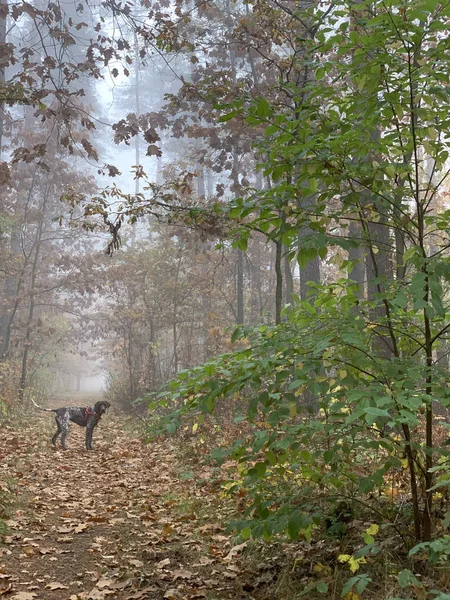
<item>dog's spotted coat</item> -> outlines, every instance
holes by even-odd
[[[55,419],[57,430],[52,438],[52,442],[55,447],[59,435],[61,435],[61,443],[64,450],[66,450],[65,442],[70,421],[86,428],[86,450],[92,450],[92,441],[93,431],[103,415],[110,406],[110,402],[104,401],[96,402],[94,406],[82,407],[63,407],[56,409],[47,409],[39,406],[32,400],[33,404],[38,408],[47,412],[56,412]]]

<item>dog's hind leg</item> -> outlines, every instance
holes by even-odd
[[[57,415],[56,419],[55,419],[58,427],[58,431],[56,433],[53,438],[56,441],[59,433],[61,433],[61,443],[64,450],[67,450],[65,443],[66,437],[68,432],[69,424],[69,416],[67,412],[62,415]]]
[[[57,428],[57,430],[53,436],[52,439],[52,443],[56,448],[56,445],[57,439],[60,434],[62,430],[58,417],[57,418],[56,416],[55,421]]]
[[[67,449],[65,443],[66,438],[68,431],[68,424],[64,423],[62,426],[61,443],[64,450],[66,450]]]

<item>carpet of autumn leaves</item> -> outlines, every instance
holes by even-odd
[[[121,416],[106,415],[94,433],[94,452],[84,450],[84,430],[73,424],[69,431],[67,452],[51,447],[52,415],[30,413],[20,425],[0,424],[0,503],[7,526],[0,549],[0,596],[10,600],[149,600],[165,598],[169,600],[252,598],[260,581],[267,577],[263,567],[248,569],[242,563],[244,544],[239,544],[226,534],[219,519],[212,518],[221,492],[215,488],[207,467],[193,479],[180,477],[175,450],[169,441],[146,444],[129,430]]]

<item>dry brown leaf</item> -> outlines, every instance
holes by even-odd
[[[227,565],[226,568],[229,572],[230,571],[237,573],[240,573],[241,571],[241,569],[235,565]]]
[[[18,593],[13,596],[12,596],[10,600],[33,600],[37,595],[36,593],[32,592],[18,592]]]
[[[236,573],[232,573],[228,571],[225,571],[223,574],[223,576],[229,579],[236,579],[237,576]]]
[[[14,529],[18,527],[20,525],[18,521],[10,519],[8,520],[6,520],[5,523],[9,528]]]
[[[69,527],[59,527],[57,530],[57,532],[63,534],[72,533],[74,528],[71,526]]]
[[[144,563],[142,561],[135,559],[132,559],[128,560],[129,563],[130,564],[138,568],[139,568],[143,567]]]
[[[114,580],[105,578],[101,578],[96,584],[96,587],[99,589],[103,589],[105,588],[114,586]]]
[[[167,600],[180,600],[182,599],[182,595],[181,594],[178,590],[174,589],[170,589],[164,594],[163,598]]]
[[[3,543],[7,544],[11,544],[16,540],[20,538],[20,535],[16,534],[15,535],[5,536],[4,540],[3,538]]]
[[[194,567],[201,566],[205,566],[215,562],[217,560],[206,557],[201,557],[198,562],[193,565]]]
[[[12,589],[13,588],[12,583],[5,580],[2,580],[0,583],[0,596],[5,595],[3,594],[9,593]]]
[[[161,569],[169,565],[170,563],[171,562],[169,558],[167,558],[162,560],[155,565],[157,569]]]
[[[237,554],[244,548],[247,546],[248,542],[244,542],[242,543],[231,548],[231,549],[228,554],[224,557],[224,561],[231,561],[234,557]]]
[[[88,597],[87,595],[88,600],[103,600],[107,597],[106,596],[115,594],[116,592],[108,589],[100,590],[97,588],[95,588],[89,592]]]
[[[159,588],[155,586],[150,586],[152,587],[147,587],[140,590],[130,595],[126,596],[126,600],[146,600],[149,596],[150,591],[151,593],[159,591]]]
[[[193,575],[194,574],[190,571],[182,569],[178,569],[180,570],[175,570],[172,572],[174,580],[175,580],[179,578],[184,579],[191,579]]]
[[[68,589],[68,586],[62,584],[58,582],[51,582],[44,587],[47,589],[53,590],[60,589]]]

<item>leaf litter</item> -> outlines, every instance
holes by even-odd
[[[245,583],[238,578],[243,570],[239,560],[246,543],[234,545],[219,523],[207,522],[198,507],[211,505],[213,511],[217,501],[217,490],[209,496],[191,480],[178,478],[176,453],[168,440],[148,445],[124,432],[123,422],[117,417],[110,417],[96,429],[94,453],[83,450],[83,429],[71,427],[67,452],[53,449],[49,442],[48,421],[38,416],[18,431],[7,425],[2,424],[0,485],[9,485],[13,490],[12,513],[7,520],[8,530],[0,547],[0,596],[13,600],[152,600],[164,598],[177,600],[249,598]]]

